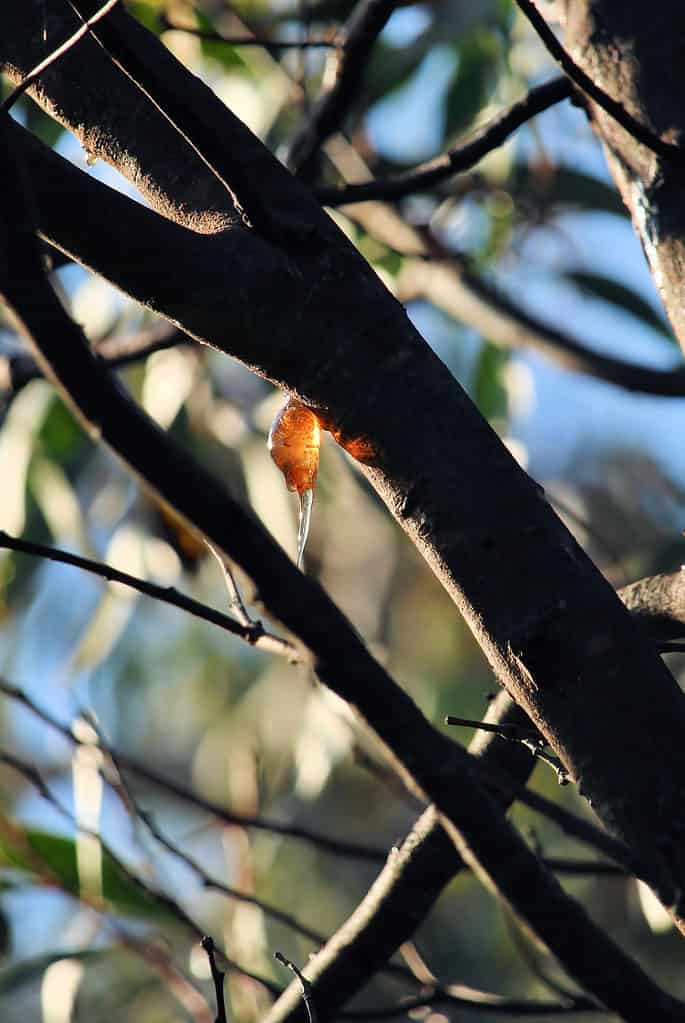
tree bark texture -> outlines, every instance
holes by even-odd
[[[683,149],[683,160],[663,160],[637,141],[608,114],[590,100],[587,105],[591,123],[602,142],[610,169],[642,244],[657,287],[680,344],[685,348],[685,195],[682,185],[685,171],[685,5],[679,0],[657,0],[647,6],[639,0],[565,0],[564,44],[577,64],[609,95],[620,102],[629,113],[665,141]]]

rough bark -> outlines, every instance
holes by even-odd
[[[620,101],[626,110],[665,141],[683,148],[683,160],[665,160],[637,141],[608,114],[590,100],[587,107],[593,127],[603,143],[609,166],[641,241],[656,284],[681,346],[685,347],[685,193],[682,186],[685,163],[685,5],[679,0],[658,0],[647,7],[639,0],[565,0],[564,44],[577,64],[610,96]]]

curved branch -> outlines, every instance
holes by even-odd
[[[456,257],[449,260],[431,261],[416,259],[405,259],[398,283],[398,292],[407,299],[421,296],[471,327],[500,347],[516,350],[529,348],[540,353],[552,363],[568,371],[584,373],[632,392],[669,397],[685,396],[685,365],[671,369],[657,369],[628,362],[592,349],[564,330],[546,322],[501,292],[497,287],[472,273]]]
[[[431,188],[457,174],[471,169],[485,156],[501,145],[520,127],[538,114],[573,95],[572,87],[567,78],[559,77],[529,91],[526,96],[498,114],[474,132],[472,136],[456,145],[445,153],[398,176],[334,188],[317,188],[314,192],[323,204],[333,207],[376,199],[391,201]]]
[[[648,15],[642,0],[576,0],[569,6],[563,34],[565,52],[572,54],[583,75],[597,86],[594,91],[587,89],[587,111],[592,127],[604,145],[608,164],[644,249],[653,277],[681,346],[685,349],[685,306],[682,300],[682,279],[685,262],[685,202],[682,186],[685,146],[685,65],[680,54],[685,31],[685,7],[680,0],[661,0]],[[629,120],[605,101],[608,96],[620,98],[620,106],[629,116]],[[537,12],[535,29],[543,32],[544,19]],[[530,0],[518,0],[532,19]]]

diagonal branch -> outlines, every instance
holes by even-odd
[[[285,657],[292,663],[299,662],[299,655],[295,646],[288,641],[267,631],[259,621],[243,623],[189,597],[173,588],[158,585],[116,569],[109,565],[41,544],[14,537],[0,530],[0,549],[8,549],[73,566],[105,579],[131,588],[140,593],[181,609],[194,616],[217,626],[244,640],[259,649]]]
[[[530,90],[525,97],[498,114],[467,138],[443,154],[395,177],[332,188],[316,188],[315,193],[323,204],[333,207],[376,199],[391,201],[428,189],[458,174],[471,169],[485,156],[500,146],[520,127],[538,114],[572,95],[573,89],[567,78],[559,77]]]
[[[93,27],[115,7],[119,0],[107,0],[100,9],[85,21],[82,26],[43,60],[38,63],[10,92],[0,104],[0,115],[7,113],[18,99],[32,86],[37,82],[41,75],[57,61],[63,58],[89,31]]]
[[[502,815],[501,809],[482,784],[468,754],[430,726],[415,705],[368,652],[347,621],[315,582],[302,575],[251,516],[241,509],[218,484],[135,407],[91,353],[85,338],[60,305],[44,274],[4,126],[1,137],[10,155],[0,166],[0,228],[13,257],[0,263],[0,289],[40,362],[91,432],[95,432],[185,520],[236,561],[258,586],[265,606],[308,645],[319,678],[354,707],[392,752],[407,783],[437,804],[442,822],[459,853],[486,884],[493,886],[559,958],[571,975],[601,1001],[635,1023],[651,1015],[666,1021],[685,1018],[685,1007],[655,985],[563,891]],[[617,971],[622,977],[622,985],[612,983]]]
[[[427,915],[444,888],[464,866],[443,828],[434,807],[429,807],[416,821],[397,853],[390,857],[371,888],[351,915],[318,953],[310,959],[308,970],[321,1009],[332,1016],[349,997],[360,990],[414,932]],[[650,634],[682,633],[685,616],[685,578],[685,572],[646,578],[619,591],[622,600]],[[476,734],[469,749],[487,765],[494,764],[516,783],[524,785],[534,765],[534,759],[519,746],[503,741],[494,731],[487,734]],[[489,709],[484,721],[493,728],[530,726],[530,722],[502,690]],[[305,1023],[295,987],[291,984],[272,1007],[265,1023]],[[607,865],[612,874],[618,869],[612,865]],[[509,800],[500,793],[506,806]]]

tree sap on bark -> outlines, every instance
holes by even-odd
[[[273,419],[268,438],[268,448],[275,463],[282,473],[288,490],[297,492],[299,500],[299,517],[297,567],[302,568],[305,548],[310,530],[314,491],[318,469],[320,441],[320,425],[317,416],[303,404],[290,398]]]

